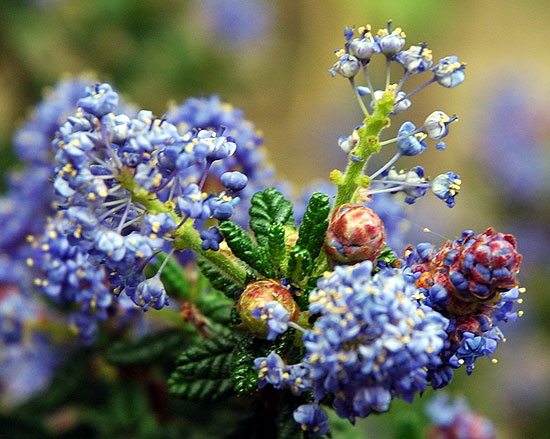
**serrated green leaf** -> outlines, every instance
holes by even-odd
[[[228,298],[217,290],[211,290],[200,295],[194,303],[204,316],[209,318],[211,321],[225,325],[229,324],[230,320],[230,314],[233,301]]]
[[[233,385],[231,379],[220,379],[216,380],[210,379],[188,379],[179,377],[175,378],[170,377],[168,382],[170,394],[175,397],[195,401],[216,401],[227,397],[233,394]]]
[[[232,352],[236,345],[238,340],[236,336],[231,334],[225,334],[223,335],[219,335],[213,338],[202,341],[201,343],[190,346],[181,352],[177,359],[176,365],[182,365],[194,362],[196,362],[216,356]]]
[[[266,248],[258,247],[252,240],[250,236],[236,223],[229,221],[224,221],[219,224],[219,229],[235,256],[256,270],[261,274],[267,277],[274,277],[275,274],[269,261]]]
[[[225,334],[205,341],[200,344],[191,346],[183,351],[177,359],[177,367],[168,380],[169,391],[173,396],[190,400],[216,400],[230,395],[234,389],[230,378],[232,359],[232,354],[237,338],[231,334]]]
[[[329,221],[328,217],[330,210],[330,201],[328,195],[321,193],[314,193],[310,199],[304,215],[302,223],[299,229],[299,235],[296,245],[301,247],[307,249],[313,261],[318,256],[324,242]]]
[[[186,378],[211,379],[218,379],[229,375],[229,369],[231,357],[228,353],[224,352],[207,358],[182,364],[176,368],[176,372],[181,376]]]
[[[186,343],[186,335],[178,328],[170,328],[148,334],[141,338],[137,339],[119,341],[112,346],[106,353],[106,358],[110,363],[120,365],[128,365],[149,364],[153,363],[163,356],[171,352],[177,351],[183,347]]]
[[[277,223],[271,225],[268,232],[268,242],[267,247],[268,251],[268,255],[272,265],[277,269],[281,268],[281,264],[286,257],[286,244],[285,237],[286,233],[283,225]]]
[[[273,188],[269,188],[264,191],[254,194],[251,200],[251,206],[249,210],[250,219],[249,224],[255,235],[258,245],[266,247],[268,244],[268,237],[270,226],[277,223],[285,226],[294,227],[295,225],[292,213],[292,203],[284,198],[280,192]]]
[[[231,368],[231,378],[235,392],[240,396],[248,394],[254,391],[258,388],[258,373],[253,364],[254,356],[254,337],[244,337],[236,346],[233,353]]]
[[[235,296],[236,292],[242,289],[242,287],[235,283],[230,279],[226,277],[213,265],[204,258],[197,256],[196,261],[202,273],[210,282],[213,288],[222,292],[226,296],[232,300]]]
[[[288,267],[287,276],[292,279],[296,282],[299,282],[309,275],[311,273],[312,265],[312,259],[307,249],[303,248],[299,246],[294,246],[290,251]]]

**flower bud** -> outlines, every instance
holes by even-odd
[[[338,264],[352,264],[356,262],[367,260],[374,261],[378,255],[382,252],[385,244],[385,235],[383,223],[377,214],[371,209],[362,205],[344,205],[334,212],[329,224],[324,248],[329,258],[334,262]]]
[[[282,286],[279,281],[272,279],[262,279],[248,284],[240,297],[237,305],[237,309],[244,325],[248,329],[256,336],[262,338],[266,338],[268,334],[266,321],[252,315],[253,311],[259,308],[263,308],[271,302],[278,302],[287,310],[290,315],[290,320],[295,321],[298,317],[300,311],[289,290]]]

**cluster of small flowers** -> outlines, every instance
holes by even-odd
[[[164,307],[168,301],[159,273],[146,280],[142,270],[157,252],[178,250],[174,241],[185,220],[192,221],[199,230],[208,218],[225,219],[231,216],[241,193],[248,202],[251,194],[247,187],[247,173],[253,177],[256,188],[259,183],[269,184],[273,179],[273,169],[267,165],[261,148],[262,140],[240,111],[220,101],[219,97],[190,99],[171,109],[164,119],[156,119],[147,111],[138,112],[124,103],[108,84],[95,84],[85,77],[61,81],[35,110],[32,117],[13,137],[17,154],[26,167],[10,176],[8,193],[0,201],[2,208],[0,220],[5,232],[0,239],[2,254],[22,269],[35,283],[24,287],[29,292],[37,287],[57,303],[71,309],[70,324],[76,328],[84,342],[92,343],[97,333],[97,322],[115,314],[127,316],[136,305],[143,309]],[[223,238],[216,227],[200,230],[201,248],[217,250]],[[6,284],[15,282],[6,270]],[[225,130],[237,138],[221,135]],[[53,187],[45,183],[53,179]]]
[[[41,327],[52,321],[64,324],[63,316],[58,315],[49,310],[34,296],[25,291],[20,291],[21,284],[5,284],[1,283],[0,289],[0,405],[10,405],[18,403],[33,395],[47,385],[57,367],[63,359],[64,355],[68,350],[63,351],[53,346],[51,338]],[[1,264],[6,262],[0,259]]]
[[[512,308],[520,301],[516,278],[522,257],[516,251],[514,237],[489,230],[480,235],[465,231],[462,238],[448,243],[436,253],[427,243],[407,250],[401,268],[385,268],[373,275],[373,263],[367,260],[354,265],[336,266],[332,272],[326,272],[309,296],[309,312],[317,317],[311,329],[304,329],[289,321],[290,313],[274,302],[256,310],[256,316],[267,321],[272,339],[292,327],[303,332],[305,355],[302,362],[287,366],[281,357],[273,352],[268,356],[255,359],[255,365],[259,372],[259,388],[271,383],[276,389],[289,388],[296,394],[312,390],[314,402],[297,408],[300,425],[319,434],[327,431],[326,418],[319,415],[319,403],[327,394],[334,395],[333,406],[338,416],[354,421],[356,416],[365,417],[370,413],[387,411],[393,397],[400,397],[410,402],[429,385],[436,389],[449,385],[454,369],[466,364],[467,374],[472,372],[475,360],[481,356],[490,356],[503,336],[497,325],[502,322],[514,321],[519,314]],[[277,312],[265,312],[271,305],[278,305]]]
[[[227,189],[217,194],[206,194],[202,190],[212,163],[230,156],[235,152],[236,146],[232,139],[210,130],[197,130],[180,133],[175,126],[164,119],[155,119],[149,111],[140,111],[135,119],[123,113],[117,114],[118,95],[107,83],[88,88],[88,95],[78,101],[78,110],[60,129],[54,143],[57,150],[54,186],[58,194],[64,198],[60,215],[65,220],[63,233],[70,244],[86,254],[92,266],[104,267],[110,288],[124,292],[134,303],[145,310],[151,307],[158,309],[169,303],[160,279],[160,272],[151,279],[146,279],[142,272],[145,266],[158,251],[174,251],[175,232],[187,220],[215,218],[220,220],[229,218],[238,199],[231,195],[247,186],[247,177],[238,171],[222,173],[220,181]],[[218,248],[222,235],[211,232],[203,235],[202,249]],[[51,286],[51,276],[45,281]]]
[[[335,52],[339,59],[330,70],[331,75],[339,74],[349,79],[362,110],[367,117],[370,113],[363,101],[363,96],[371,96],[371,109],[385,93],[391,93],[396,101],[390,116],[401,113],[408,109],[412,104],[409,98],[432,83],[437,83],[447,88],[456,87],[464,81],[464,64],[459,62],[457,56],[449,56],[442,59],[434,67],[431,52],[425,45],[413,46],[406,50],[402,50],[405,44],[405,35],[400,28],[393,29],[389,21],[387,29],[380,29],[376,35],[372,35],[370,25],[358,28],[358,37],[354,29],[345,27],[344,34],[346,41],[344,48]],[[410,204],[426,194],[428,188],[436,196],[445,201],[449,207],[453,207],[461,182],[459,175],[451,171],[437,176],[430,182],[424,175],[424,169],[420,166],[416,166],[409,170],[398,171],[393,165],[401,156],[414,156],[426,151],[426,137],[438,141],[436,147],[440,150],[445,149],[445,144],[441,140],[449,133],[449,124],[457,120],[457,116],[449,116],[442,111],[434,111],[426,118],[421,126],[417,128],[413,122],[407,121],[399,128],[397,137],[380,142],[381,146],[396,142],[398,151],[386,164],[370,176],[371,186],[368,190],[368,194],[387,192],[394,193],[401,192],[405,194],[405,201]],[[376,54],[384,55],[386,60],[386,73],[385,90],[374,89],[367,67]],[[366,124],[359,124],[350,135],[341,137],[338,142],[342,150],[350,155],[351,160],[362,160],[354,154],[354,149],[360,141],[359,131],[365,128]],[[402,89],[409,76],[431,71],[433,76],[420,86],[406,94]],[[390,84],[390,65],[393,61],[404,67],[404,73],[398,84]],[[367,86],[356,86],[355,78],[361,69]]]
[[[41,235],[47,218],[54,215],[56,198],[53,188],[46,184],[53,172],[51,141],[60,124],[74,110],[77,100],[85,95],[85,87],[92,82],[82,77],[61,81],[48,92],[44,100],[36,106],[29,118],[15,134],[13,140],[16,157],[20,163],[19,168],[8,175],[6,192],[0,199],[0,225],[2,232],[0,239],[0,387],[3,403],[13,403],[25,399],[45,386],[62,359],[61,350],[52,344],[52,339],[45,329],[51,324],[70,327],[72,322],[72,316],[64,315],[46,307],[34,293],[32,268],[27,267],[26,260],[32,255],[26,237],[31,234]]]
[[[36,107],[26,123],[15,134],[13,140],[16,157],[25,166],[9,174],[7,181],[7,192],[0,200],[0,225],[3,232],[0,236],[0,247],[2,251],[14,256],[25,242],[25,237],[30,234],[40,233],[47,217],[53,215],[55,211],[54,203],[56,199],[53,188],[49,188],[45,184],[52,175],[52,165],[53,153],[51,142],[59,126],[74,109],[78,99],[85,96],[85,89],[91,82],[83,77],[60,81],[58,85],[50,91],[44,100]]]
[[[263,145],[263,139],[252,123],[244,118],[242,110],[235,108],[230,104],[221,101],[219,96],[215,95],[209,97],[189,98],[179,105],[171,107],[166,114],[166,120],[177,126],[179,132],[183,133],[195,128],[200,128],[218,132],[223,130],[224,134],[233,138],[237,146],[234,154],[222,160],[215,161],[210,168],[209,172],[212,177],[220,178],[226,171],[238,171],[248,176],[248,185],[239,191],[239,209],[235,210],[231,219],[244,227],[248,225],[248,218],[246,214],[250,205],[250,199],[254,193],[267,187],[274,187],[283,188],[284,183],[275,180],[275,170],[269,163]],[[216,180],[212,179],[205,181],[205,190],[209,190],[209,184],[213,184]]]
[[[433,371],[432,386],[438,388],[446,386],[453,377],[453,369],[465,365],[468,375],[472,372],[476,359],[482,356],[491,357],[497,347],[497,342],[505,340],[498,326],[502,322],[515,321],[521,312],[514,310],[514,304],[523,302],[519,294],[525,290],[517,287],[517,276],[522,257],[517,251],[514,237],[489,229],[477,236],[473,231],[464,231],[460,239],[448,242],[436,251],[430,243],[423,243],[406,250],[404,264],[411,273],[419,290],[425,297],[424,302],[452,321],[448,328],[448,342],[446,348],[441,352],[442,364],[437,370]]]
[[[423,391],[428,384],[428,370],[441,365],[440,353],[445,345],[448,320],[440,314],[420,302],[418,292],[413,279],[399,270],[384,270],[372,276],[373,265],[370,260],[351,266],[337,266],[333,272],[326,273],[310,296],[309,311],[318,317],[311,330],[304,330],[303,338],[306,351],[304,359],[301,363],[289,366],[275,353],[256,359],[255,364],[260,372],[260,388],[268,383],[277,388],[289,387],[296,393],[311,389],[316,403],[328,393],[336,396],[333,405],[339,416],[354,422],[356,416],[365,417],[370,413],[387,411],[393,397],[400,397],[411,402],[416,393]]]

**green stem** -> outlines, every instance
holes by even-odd
[[[360,187],[368,187],[370,183],[369,177],[364,174],[366,166],[371,155],[378,152],[381,148],[379,136],[382,130],[390,125],[390,121],[388,116],[393,110],[393,106],[396,100],[392,92],[384,92],[382,98],[376,101],[373,114],[365,118],[363,127],[358,130],[360,139],[357,145],[350,153],[350,159],[344,174],[337,171],[331,172],[331,179],[338,187],[338,192],[333,210],[335,210],[344,204],[352,202],[357,189]]]
[[[198,232],[193,226],[193,220],[189,219],[175,232],[176,238],[174,244],[175,250],[191,249],[202,256],[218,268],[223,274],[234,282],[244,287],[246,283],[247,274],[245,270],[238,265],[238,264],[222,251],[203,250],[201,247],[202,240]]]
[[[194,221],[188,218],[174,233],[175,240],[174,247],[177,250],[191,249],[205,258],[218,268],[224,274],[236,283],[244,287],[246,283],[246,271],[239,266],[230,256],[221,251],[203,250],[201,247],[202,240],[198,232],[193,226]],[[172,216],[176,224],[180,224],[182,220],[174,210],[173,202],[161,202],[154,193],[152,194],[135,182],[132,175],[127,172],[123,172],[119,177],[119,181],[124,188],[131,192],[133,201],[140,204],[150,213],[154,214],[166,212]]]

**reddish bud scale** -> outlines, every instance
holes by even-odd
[[[324,248],[330,260],[338,264],[352,264],[358,262],[367,260],[374,261],[380,254],[383,250],[385,243],[385,235],[383,222],[373,210],[365,206],[359,205],[342,205],[331,217],[327,231]]]
[[[299,317],[300,311],[289,290],[282,286],[279,281],[272,279],[263,279],[249,283],[241,295],[237,304],[237,308],[244,326],[256,336],[262,338],[266,338],[267,334],[267,329],[266,322],[252,316],[252,311],[265,306],[269,303],[274,301],[278,302],[289,312],[291,321],[295,321]]]

